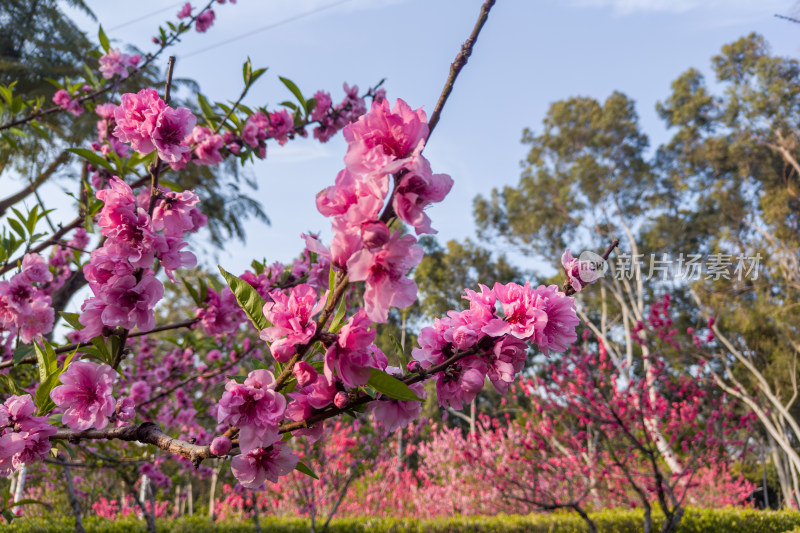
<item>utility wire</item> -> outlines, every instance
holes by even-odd
[[[185,2],[178,2],[168,6],[155,11],[149,13],[115,26],[108,29],[110,31],[122,28],[132,24],[148,18],[165,11],[173,9],[183,4]]]
[[[282,25],[310,16],[331,8],[350,2],[352,0],[341,0],[336,2],[308,11],[256,29],[239,35],[230,39],[213,44],[184,55],[180,55],[181,58],[187,58],[198,54],[245,38]]]

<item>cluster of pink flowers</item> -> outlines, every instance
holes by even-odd
[[[336,133],[350,123],[354,122],[366,112],[366,104],[363,98],[359,95],[358,86],[349,86],[346,82],[343,86],[346,97],[337,105],[333,107],[331,96],[328,92],[318,91],[314,96],[316,104],[311,113],[312,120],[317,121],[318,125],[313,129],[313,136],[321,142],[326,142]],[[385,90],[379,89],[374,96],[375,102],[385,99]]]
[[[298,462],[298,458],[280,439],[277,426],[284,418],[286,410],[286,398],[276,390],[276,380],[272,373],[262,368],[250,372],[242,384],[231,379],[227,384],[217,409],[217,421],[221,424],[228,424],[239,428],[239,446],[241,453],[233,458],[231,464],[232,472],[242,486],[252,489],[259,489],[264,485],[265,479],[275,482],[278,478],[292,471]],[[212,450],[219,455],[226,455],[231,447],[230,441],[224,436],[212,440]]]
[[[198,33],[205,33],[213,24],[216,15],[212,9],[209,8],[197,15],[195,22],[195,28]],[[192,7],[190,3],[186,2],[181,8],[177,14],[177,19],[191,18]],[[219,4],[224,4],[226,0],[217,0]],[[236,0],[230,0],[230,4],[235,4]]]
[[[266,139],[274,139],[281,145],[298,136],[306,137],[306,123],[296,124],[294,115],[286,108],[270,112],[258,110],[245,119],[240,136],[231,131],[224,132],[223,143],[230,153],[239,155],[244,146],[251,147],[253,154],[262,159],[266,157],[267,150]],[[358,95],[358,86],[351,87],[345,83],[344,88],[346,95],[342,102],[334,106],[330,94],[319,90],[314,96],[315,104],[310,114],[311,120],[318,123],[313,132],[314,137],[324,143],[349,124],[359,119],[366,111],[365,99]],[[374,94],[370,93],[374,101],[382,100],[386,91],[378,90]]]
[[[105,79],[110,79],[117,75],[122,79],[128,78],[128,67],[136,67],[141,59],[138,54],[132,55],[123,54],[119,49],[115,48],[110,50],[99,59],[99,70]]]
[[[187,244],[183,239],[184,232],[195,231],[205,223],[205,217],[196,209],[197,197],[192,191],[177,193],[162,191],[151,219],[146,210],[139,206],[130,186],[116,177],[111,177],[109,188],[97,191],[96,196],[105,203],[96,220],[106,240],[102,247],[92,252],[89,263],[84,266],[84,274],[94,295],[83,303],[80,321],[86,328],[81,331],[82,338],[89,339],[101,334],[104,326],[146,330],[154,328],[154,307],[163,295],[163,287],[151,269],[154,259],[158,258],[168,274],[180,267],[193,267],[197,258],[190,252],[181,250]],[[163,229],[163,234],[155,232]]]
[[[206,333],[211,336],[233,333],[238,330],[241,323],[244,318],[244,314],[238,304],[235,297],[229,288],[225,287],[218,293],[212,288],[208,288],[208,295],[202,307],[196,308],[195,313]]]
[[[59,89],[54,95],[52,99],[54,103],[63,109],[68,111],[76,117],[82,114],[85,110],[80,104],[80,102],[77,98],[73,99],[69,92],[64,89]]]
[[[389,199],[393,213],[401,220],[413,226],[417,234],[433,233],[429,219],[423,210],[431,203],[441,201],[452,187],[452,178],[443,174],[432,174],[429,163],[421,154],[429,130],[423,110],[413,111],[404,101],[398,100],[393,110],[385,99],[373,102],[371,111],[343,130],[348,146],[345,158],[346,168],[339,173],[335,184],[317,195],[317,207],[322,214],[331,218],[334,235],[329,251],[313,239],[307,239],[309,249],[329,258],[335,267],[347,271],[351,281],[366,281],[365,306],[369,318],[376,322],[386,322],[390,307],[406,308],[416,299],[417,285],[405,275],[421,261],[423,253],[413,236],[405,235],[399,230],[392,233],[381,216],[390,189],[389,177],[394,176],[394,189]]]
[[[57,429],[48,422],[47,418],[35,416],[36,408],[29,393],[21,396],[14,395],[9,397],[0,407],[0,476],[6,476],[12,471],[18,470],[22,465],[35,463],[45,458],[51,449],[49,438],[56,433]]]
[[[144,89],[135,94],[129,93],[122,96],[120,105],[109,103],[97,107],[96,112],[102,118],[97,122],[98,141],[92,145],[93,149],[107,155],[112,149],[121,157],[127,156],[128,148],[124,143],[130,143],[132,148],[142,154],[147,154],[156,150],[161,160],[167,162],[173,170],[182,170],[190,160],[198,165],[216,165],[222,162],[223,154],[219,151],[225,147],[223,136],[203,126],[196,126],[196,118],[187,108],[181,107],[174,109],[166,105],[153,89]]]
[[[135,94],[131,93],[122,94],[120,105],[113,111],[116,124],[113,135],[122,142],[130,143],[133,149],[142,154],[148,154],[156,150],[159,158],[168,163],[177,163],[183,159],[183,154],[190,151],[190,147],[182,142],[191,133],[197,120],[190,110],[184,107],[171,108],[159,97],[155,90],[146,88]]]
[[[9,332],[9,337],[14,337],[18,332],[21,342],[28,344],[36,337],[46,333],[52,329],[54,321],[54,312],[51,306],[51,299],[47,287],[53,280],[53,276],[45,260],[37,254],[29,253],[24,256],[21,267],[21,271],[8,280],[0,281],[0,332]]]
[[[314,288],[306,284],[300,284],[290,289],[288,295],[280,290],[273,290],[269,295],[271,300],[264,305],[263,312],[268,321],[273,325],[261,331],[261,339],[271,343],[270,348],[275,360],[282,362],[288,361],[294,352],[294,347],[299,344],[303,344],[309,341],[316,331],[316,323],[312,318],[323,309],[326,302],[326,297],[317,301],[317,294]]]
[[[572,298],[567,296],[554,285],[533,288],[527,283],[523,286],[513,283],[505,285],[497,283],[492,290],[482,284],[480,293],[467,289],[464,298],[470,302],[469,309],[460,312],[450,311],[447,317],[436,320],[433,327],[423,328],[419,336],[420,347],[413,350],[413,367],[426,369],[443,363],[457,351],[466,351],[477,347],[482,348],[486,355],[477,354],[464,357],[437,376],[437,394],[440,405],[461,409],[463,402],[470,402],[483,387],[487,376],[499,393],[505,393],[517,374],[522,370],[526,358],[528,342],[536,344],[546,356],[550,350],[562,352],[577,339],[576,327],[579,323]]]

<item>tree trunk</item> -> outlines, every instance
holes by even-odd
[[[213,468],[211,481],[209,493],[209,518],[212,522],[216,520],[215,511],[215,495],[216,487],[221,466],[218,461],[218,464]]]
[[[63,459],[61,461],[64,473],[67,489],[68,498],[74,514],[76,524],[75,529],[76,533],[86,533],[82,523],[82,520],[80,504],[76,496],[74,489],[73,480],[71,475],[70,468]]]

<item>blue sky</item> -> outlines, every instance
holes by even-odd
[[[582,94],[604,100],[614,89],[635,99],[643,128],[654,146],[668,138],[654,110],[655,104],[668,96],[671,81],[691,66],[709,74],[710,58],[725,44],[754,30],[766,36],[776,54],[797,57],[800,25],[774,18],[774,14],[798,15],[800,9],[794,0],[498,0],[446,107],[441,121],[425,150],[435,172],[449,173],[456,181],[451,195],[429,213],[442,241],[474,237],[471,202],[477,194],[488,194],[492,188],[517,183],[526,149],[519,142],[524,127],[537,130],[551,101]],[[273,105],[290,97],[276,76],[290,77],[307,95],[324,88],[340,99],[342,81],[365,87],[385,78],[389,99],[401,98],[432,113],[452,60],[475,22],[482,0],[297,0],[290,2],[241,0],[235,5],[215,6],[216,24],[205,34],[192,33],[171,51],[177,56],[176,76],[194,78],[211,100],[235,99],[241,89],[241,64],[249,55],[255,66],[271,68],[249,94],[247,104]],[[217,260],[232,272],[242,272],[253,258],[288,261],[302,249],[299,234],[307,230],[328,232],[329,222],[314,209],[314,193],[331,184],[342,163],[345,146],[340,136],[323,146],[312,139],[292,142],[283,147],[270,144],[268,159],[247,170],[260,184],[254,196],[261,201],[273,223],[270,227],[254,221],[247,225],[247,244],[231,242]],[[181,4],[167,1],[87,1],[116,45],[134,44],[147,51],[158,24],[176,14]],[[274,23],[272,28],[222,46],[217,44]],[[89,34],[96,35],[97,23],[76,15]],[[529,259],[517,258],[525,269],[538,265]],[[282,24],[284,20],[310,12],[316,13]],[[130,22],[160,9],[167,10],[138,21]]]

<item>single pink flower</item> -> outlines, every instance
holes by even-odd
[[[279,145],[284,145],[288,140],[288,134],[294,130],[294,117],[285,109],[281,110],[270,113],[269,118],[268,136],[278,141]]]
[[[122,95],[120,105],[113,111],[116,125],[113,135],[122,142],[130,143],[133,149],[142,154],[148,154],[157,149],[153,137],[159,116],[167,106],[153,89],[145,88],[135,94],[127,93]],[[183,141],[183,137],[177,141]]]
[[[494,318],[482,329],[483,333],[495,337],[499,337],[508,334],[520,339],[525,340],[533,337],[537,332],[541,332],[545,327],[547,320],[547,313],[542,309],[538,307],[539,297],[527,281],[524,287],[512,282],[506,285],[496,283],[493,290],[504,312],[505,318]]]
[[[544,328],[536,331],[534,340],[540,349],[545,355],[549,355],[549,351],[564,352],[568,346],[577,341],[576,327],[580,322],[575,309],[574,298],[566,296],[555,284],[546,287],[542,285],[535,290],[539,300],[537,306],[546,313],[547,319]]]
[[[65,409],[62,419],[63,423],[74,430],[81,431],[91,428],[102,429],[108,425],[108,418],[115,412],[116,402],[112,395],[112,388],[116,373],[110,366],[104,364],[100,365],[89,361],[74,361],[59,378],[62,384],[52,389],[50,396],[56,405]]]
[[[212,9],[208,9],[197,16],[195,20],[196,26],[196,31],[199,33],[204,33],[211,27],[213,23],[215,18],[215,14]]]
[[[405,171],[395,191],[392,204],[397,215],[400,219],[415,228],[416,234],[433,234],[438,233],[431,228],[431,220],[424,211],[427,206],[433,203],[441,202],[449,192],[453,184],[452,178],[445,174],[433,174],[427,159],[420,155],[409,159],[391,173],[397,173]]]
[[[186,233],[195,231],[200,228],[195,226],[196,220],[193,215],[200,200],[193,190],[178,192],[166,190],[162,190],[161,198],[156,203],[152,218],[152,230],[157,231],[164,231],[165,235],[181,237]]]
[[[182,160],[184,154],[190,151],[190,147],[183,143],[184,139],[191,133],[196,123],[196,118],[188,108],[182,107],[175,109],[165,106],[157,118],[155,122],[152,134],[152,139],[161,159],[169,163],[175,163]]]
[[[402,236],[397,230],[382,247],[374,250],[363,249],[355,253],[346,264],[351,281],[366,281],[366,289],[364,294],[365,310],[371,320],[381,323],[387,322],[389,307],[406,308],[416,301],[417,287],[414,281],[405,277],[409,270],[418,264],[423,256],[422,248],[415,245],[416,239],[409,235]]]
[[[234,476],[244,488],[255,490],[263,490],[266,481],[277,482],[280,477],[289,474],[296,466],[299,459],[284,442],[276,442],[269,448],[257,448],[236,456],[231,461],[231,469]]]
[[[222,156],[219,151],[225,144],[221,135],[212,133],[210,129],[200,126],[196,126],[192,132],[191,137],[191,142],[197,145],[194,152],[196,158],[194,162],[199,165],[218,165],[222,160]]]
[[[385,165],[397,159],[403,159],[421,151],[428,134],[428,127],[425,113],[420,109],[414,111],[403,101],[398,99],[394,108],[390,110],[388,100],[373,101],[371,111],[343,129],[343,134],[348,145],[345,161],[347,168],[353,172],[364,174],[379,170]]]
[[[19,316],[17,321],[17,325],[19,329],[20,341],[25,344],[31,343],[34,338],[50,332],[54,324],[54,310],[51,304],[50,298],[39,297],[33,299],[30,307],[26,313]]]
[[[279,440],[278,425],[283,419],[286,406],[286,398],[275,390],[276,381],[272,373],[262,368],[250,372],[244,383],[240,384],[231,379],[227,384],[217,410],[217,421],[239,427],[239,444],[243,453],[261,447],[268,446]]]
[[[181,19],[191,17],[192,5],[188,2],[186,2],[178,13],[176,18]]]
[[[22,276],[28,281],[34,283],[45,283],[53,280],[53,276],[49,269],[47,262],[39,254],[33,253],[29,253],[24,255],[22,263]]]
[[[106,54],[100,57],[99,62],[99,70],[105,79],[111,79],[115,75],[119,75],[123,80],[129,76],[127,67],[134,67],[138,64],[140,57],[137,55],[131,56],[121,53],[119,49],[110,49]]]

